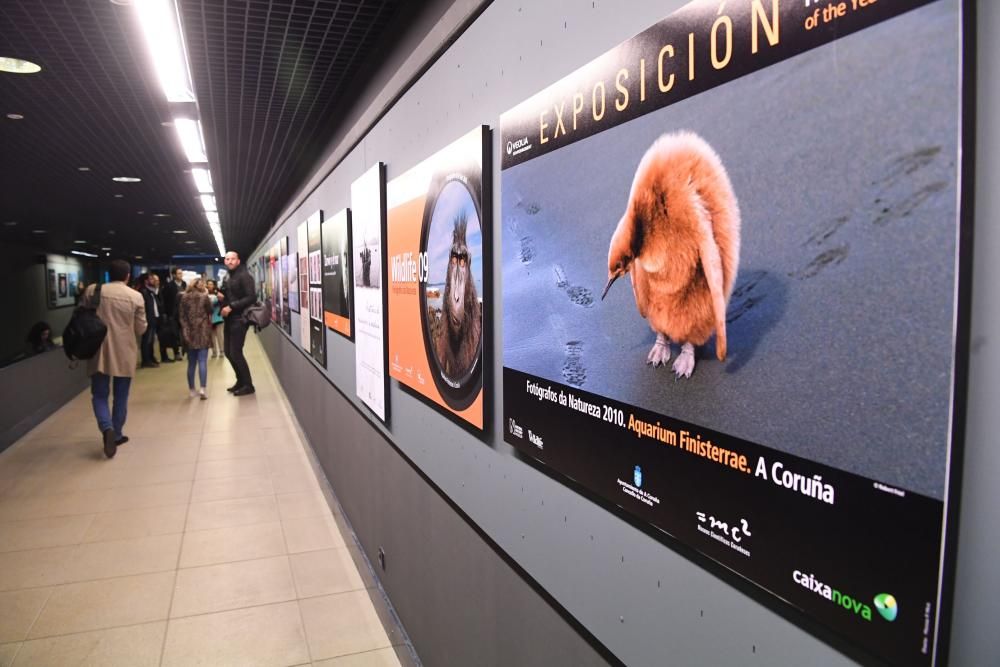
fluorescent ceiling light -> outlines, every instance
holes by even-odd
[[[163,218],[170,217],[170,214],[166,213],[156,213],[152,215],[154,216],[152,217]]]
[[[195,98],[176,6],[173,0],[136,0],[134,3],[154,67],[168,102],[194,102]]]
[[[83,256],[95,258],[99,256],[96,254],[82,251],[74,250],[70,250],[71,254],[73,254]]]
[[[130,183],[141,182],[141,179],[136,177],[130,177],[121,176],[117,177],[113,177],[112,180],[116,182],[125,183]]]
[[[210,194],[214,192],[212,184],[211,174],[208,169],[200,168],[193,168],[191,171],[197,188],[199,193]]]
[[[85,244],[88,243],[84,240],[74,240],[74,243],[77,244]]]
[[[21,114],[15,113],[10,113],[6,114],[7,119],[16,120],[20,120],[24,118],[25,117]]]
[[[32,233],[37,234],[43,234],[47,233],[47,230],[37,229],[33,230],[32,229]]]
[[[181,230],[177,229],[179,230],[173,230],[173,233],[176,234],[186,234],[188,233],[187,230]]]
[[[18,74],[31,74],[41,71],[41,67],[35,63],[17,58],[5,57],[0,57],[0,71]]]
[[[217,211],[209,211],[205,213],[210,225],[219,225],[219,216]]]
[[[113,248],[109,247],[102,247],[101,250],[104,251],[109,251]]]
[[[92,170],[88,167],[82,166],[84,167],[78,167],[77,170],[83,172],[88,172]]]
[[[216,201],[213,195],[204,194],[200,196],[203,207],[206,212],[217,212]]]
[[[196,243],[196,241],[191,240],[183,242],[186,244],[191,245]]]
[[[174,121],[176,130],[188,161],[194,163],[199,163],[208,162],[207,158],[203,136],[200,121],[179,118]]]

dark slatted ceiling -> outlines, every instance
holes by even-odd
[[[173,128],[165,125],[176,108],[166,102],[151,67],[133,8],[102,0],[3,0],[0,4],[0,56],[23,58],[42,65],[42,72],[30,75],[0,74],[0,242],[15,242],[62,254],[74,248],[97,252],[111,246],[113,254],[165,259],[175,254],[215,253],[215,246]],[[363,63],[380,55],[372,51],[400,6],[399,0],[178,0],[225,240],[228,247],[247,252],[260,240],[292,196],[338,126],[330,113]],[[142,183],[113,183],[113,176],[138,176]],[[9,113],[23,114],[24,120],[7,119]]]

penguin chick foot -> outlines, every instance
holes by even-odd
[[[657,338],[647,357],[647,364],[654,367],[665,366],[671,355],[668,341],[664,335],[658,333]]]
[[[684,343],[680,352],[673,365],[673,369],[678,379],[681,377],[690,378],[695,366],[694,346],[690,343]]]

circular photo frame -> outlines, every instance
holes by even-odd
[[[448,407],[456,411],[468,408],[481,392],[483,381],[483,236],[480,168],[456,170],[439,173],[432,179],[422,221],[420,251],[427,260],[427,276],[420,293],[421,326],[426,355],[436,388]]]

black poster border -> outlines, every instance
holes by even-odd
[[[957,214],[958,250],[956,277],[955,324],[948,474],[938,530],[940,545],[936,567],[936,608],[930,621],[932,642],[927,664],[947,664],[954,593],[955,568],[968,390],[972,282],[975,128],[975,3],[962,0],[959,42],[961,99],[959,142],[962,150],[958,166],[959,201]],[[867,644],[786,599],[770,587],[713,557],[683,538],[674,536],[542,459],[511,436],[508,383],[506,376],[503,387],[503,440],[514,447],[517,457],[619,516],[637,528],[711,570],[767,606],[842,652],[868,660],[894,660]],[[538,110],[548,108],[552,99],[560,97],[559,85],[587,76],[582,70],[597,66],[599,60],[624,52],[631,44],[673,18],[674,14],[641,33],[619,44],[581,68],[556,81],[501,116],[501,171],[674,103],[749,73],[741,70],[733,76],[717,78],[659,105],[651,105],[640,113],[629,112],[596,128],[586,128],[578,133],[519,157],[514,139],[529,135],[524,128],[539,128]],[[832,31],[817,43],[792,53],[762,58],[751,71],[757,71],[786,58],[866,28],[868,24]],[[884,12],[874,24],[935,1],[920,0],[883,6]],[[679,15],[699,5],[706,7],[712,3],[693,2],[675,13]],[[537,378],[541,385],[558,385],[543,378]],[[519,370],[503,367],[504,375]],[[601,63],[603,70],[611,70],[612,65]],[[683,19],[689,27],[690,15]]]

